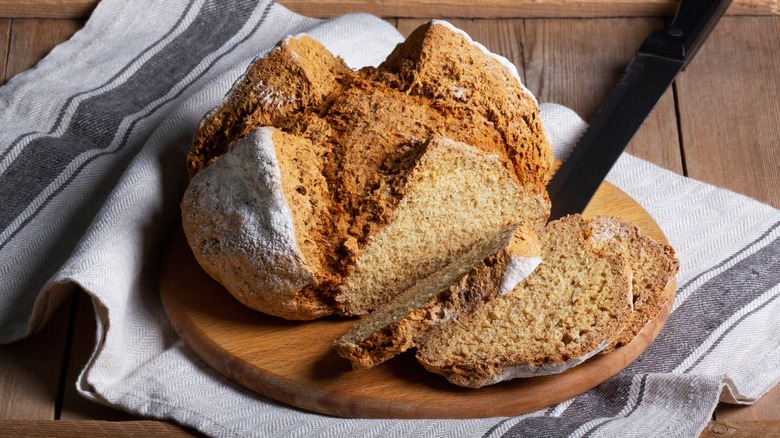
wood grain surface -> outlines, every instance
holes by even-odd
[[[364,12],[386,17],[426,17],[503,18],[540,17],[612,17],[672,15],[677,3],[673,0],[487,0],[483,1],[463,0],[448,0],[444,1],[426,0],[278,0],[279,3],[295,11],[312,16],[329,17],[354,12]],[[100,1],[97,0],[0,0],[0,17],[73,18],[86,18]],[[763,15],[780,13],[779,0],[735,0],[727,13],[732,14]]]
[[[5,80],[32,67],[53,48],[74,33],[84,25],[81,19],[53,20],[34,18],[30,19],[13,19],[13,32],[10,36],[7,56],[8,60],[5,67]],[[30,35],[36,36],[32,39]]]
[[[0,436],[7,437],[48,438],[52,437],[65,438],[110,437],[114,438],[131,437],[137,438],[146,437],[187,437],[196,435],[191,431],[175,425],[157,421],[113,421],[91,420],[81,421],[65,420],[61,421],[47,420],[0,420]]]
[[[657,335],[668,317],[675,288],[674,282],[669,283],[665,308],[629,345],[611,353],[599,355],[561,374],[509,381],[476,390],[458,387],[423,369],[409,352],[365,371],[353,371],[349,362],[336,354],[332,342],[351,328],[354,319],[327,318],[306,322],[288,321],[254,311],[242,305],[200,268],[181,233],[172,242],[163,260],[160,288],[164,306],[173,326],[190,348],[208,364],[233,381],[281,402],[312,411],[341,417],[382,418],[469,418],[519,415],[547,407],[585,392],[622,370],[642,353]],[[647,212],[627,195],[608,183],[604,183],[586,210],[585,215],[606,214],[620,216],[634,223],[656,240],[666,242],[665,236]]]
[[[522,65],[524,66],[527,86],[539,97],[540,101],[560,103],[573,109],[587,121],[592,120],[605,100],[607,95],[623,74],[628,61],[635,54],[645,37],[653,31],[664,27],[664,21],[660,19],[617,18],[584,20],[575,19],[537,20],[527,20],[524,32],[521,37],[524,45]],[[673,92],[670,88],[644,123],[626,151],[682,174]],[[622,37],[615,39],[616,33]]]
[[[688,176],[736,191],[780,208],[780,171],[777,166],[780,159],[780,124],[777,119],[780,112],[780,81],[775,72],[773,80],[763,80],[762,76],[780,70],[780,17],[767,17],[763,20],[752,17],[731,17],[720,23],[693,62],[678,80],[679,110]],[[752,29],[749,33],[741,29]]]
[[[675,13],[677,2],[668,0],[492,0],[483,1],[463,0],[377,0],[373,1],[349,0],[280,0],[279,3],[295,11],[304,12],[314,16],[329,17],[351,12],[365,12],[380,16],[413,18],[426,17],[493,18],[581,17],[596,17],[669,16]],[[736,15],[746,14],[755,15],[777,14],[780,10],[777,0],[735,0],[726,13]]]
[[[0,0],[0,17],[21,18],[86,18],[93,10],[100,0]]]
[[[5,82],[6,61],[7,62],[12,19],[0,18],[0,86]]]
[[[60,389],[62,373],[67,350],[67,330],[70,306],[68,301],[58,309],[43,330],[31,337],[10,345],[0,347],[0,419],[27,419],[50,420],[55,419],[57,399],[51,395],[57,394]]]
[[[700,438],[745,438],[768,437],[780,437],[780,420],[758,421],[727,421],[717,420],[710,423],[701,434]]]

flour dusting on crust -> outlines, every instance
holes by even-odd
[[[189,242],[198,261],[210,275],[234,293],[238,299],[251,307],[257,307],[253,303],[258,294],[283,296],[297,293],[312,281],[313,277],[303,261],[295,239],[292,214],[280,188],[282,183],[280,169],[276,158],[271,128],[259,128],[236,142],[233,148],[193,178],[183,198],[183,222]],[[278,272],[268,272],[268,267],[276,267]]]

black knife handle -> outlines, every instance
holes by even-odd
[[[677,14],[670,27],[650,34],[642,45],[639,52],[629,64],[625,73],[574,148],[550,181],[547,187],[551,202],[550,221],[569,214],[582,212],[616,161],[648,115],[678,74],[692,58],[730,4],[732,0],[681,0]]]
[[[677,13],[672,23],[669,27],[652,33],[644,42],[640,48],[640,52],[684,61],[684,67],[689,63],[733,0],[681,0]]]

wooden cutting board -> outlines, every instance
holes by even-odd
[[[307,322],[293,322],[262,314],[243,306],[200,268],[189,249],[181,232],[170,243],[162,265],[161,290],[163,304],[174,328],[199,357],[226,377],[246,387],[284,403],[308,410],[341,417],[386,418],[468,418],[516,415],[547,407],[587,391],[622,370],[642,353],[657,335],[668,317],[675,288],[674,281],[666,288],[669,298],[660,315],[648,324],[632,344],[613,352],[600,355],[559,375],[514,380],[475,390],[457,387],[439,376],[425,371],[408,352],[366,371],[353,371],[348,361],[339,357],[332,347],[332,342],[348,330],[353,320],[330,318]],[[585,212],[586,216],[600,214],[621,216],[641,227],[644,232],[657,240],[666,242],[664,235],[650,215],[630,197],[610,184],[604,183]]]

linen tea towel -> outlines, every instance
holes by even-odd
[[[79,391],[89,398],[154,418],[170,419],[215,436],[696,436],[706,424],[718,399],[752,402],[777,382],[780,357],[777,315],[780,277],[780,212],[747,198],[675,175],[637,158],[624,155],[607,178],[643,205],[661,226],[681,258],[677,301],[667,326],[650,349],[624,372],[588,393],[542,411],[518,417],[463,420],[383,420],[337,419],[301,411],[264,398],[224,379],[199,360],[174,334],[160,305],[156,282],[161,246],[177,222],[179,198],[187,182],[184,157],[197,121],[221,99],[252,58],[270,49],[286,35],[307,32],[355,67],[380,62],[402,37],[389,24],[373,17],[355,14],[324,22],[296,15],[271,2],[194,0],[169,2],[102,0],[83,30],[57,48],[32,71],[19,75],[0,89],[0,181],[4,207],[0,216],[0,264],[5,281],[0,286],[0,342],[11,342],[39,328],[74,285],[82,287],[93,298],[98,323],[97,348],[79,378]],[[563,107],[544,105],[543,120],[558,153],[563,154],[584,127],[580,118]]]

